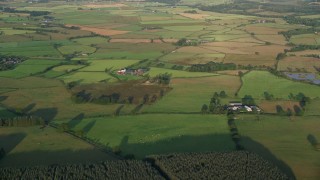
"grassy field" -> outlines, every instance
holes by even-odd
[[[88,71],[103,72],[106,70],[104,69],[108,69],[112,68],[113,70],[117,70],[123,68],[124,68],[137,62],[139,61],[135,60],[92,60],[87,62],[91,63],[90,64],[89,66],[82,69],[79,71]]]
[[[294,71],[298,71],[317,72],[317,70],[313,67],[317,67],[320,66],[320,62],[319,59],[311,57],[305,57],[294,56],[290,57],[287,57],[278,62],[278,70],[283,71],[290,71],[288,70]],[[313,52],[314,51],[311,51],[311,55]]]
[[[85,84],[88,83],[95,83],[103,81],[111,82],[116,81],[116,79],[105,72],[77,72],[70,74],[59,77],[59,79],[63,80],[66,84],[67,83],[74,81],[80,81],[80,82]]]
[[[107,43],[108,39],[107,38],[99,37],[88,37],[86,38],[81,38],[73,39],[73,41],[79,44],[85,45],[100,44]]]
[[[171,74],[173,78],[185,78],[202,77],[214,76],[218,75],[213,73],[197,72],[192,72],[177,70],[168,69],[152,67],[151,69],[150,67],[150,71],[146,72],[152,77],[155,77],[156,75],[161,74],[167,73]]]
[[[6,156],[0,161],[0,167],[6,167],[10,166],[19,167],[23,167],[41,165],[62,164],[92,162],[97,162],[103,160],[110,160],[115,158],[96,149],[92,146],[84,142],[69,135],[59,132],[55,129],[48,127],[41,129],[38,127],[11,127],[9,128],[0,128],[0,143],[6,152]]]
[[[272,116],[261,116],[259,121],[254,120],[252,117],[243,117],[236,121],[239,132],[243,137],[241,141],[246,148],[259,154],[268,159],[268,151],[274,155],[276,159],[282,161],[290,167],[297,179],[320,179],[320,165],[319,161],[320,157],[319,151],[316,151],[308,140],[308,136],[310,135],[314,136],[319,141],[320,135],[318,129],[320,122],[318,121],[318,117],[295,117],[291,120],[282,117]],[[259,142],[263,146],[259,147],[255,146],[250,142],[252,140]]]
[[[290,42],[295,43],[293,44],[297,44],[314,45],[319,45],[320,43],[320,39],[319,35],[313,34],[303,34],[301,35],[296,35],[291,37]]]
[[[126,116],[111,118],[98,118],[84,119],[80,121],[69,121],[70,125],[76,130],[87,129],[87,136],[100,142],[112,148],[120,148],[123,154],[133,154],[138,158],[142,158],[147,155],[180,152],[200,152],[213,150],[222,151],[234,150],[234,145],[229,135],[229,129],[224,115],[220,116],[204,115],[179,115],[151,114],[149,115]]]
[[[158,102],[155,105],[147,106],[143,109],[143,112],[163,112],[161,113],[170,112],[184,112],[182,113],[194,112],[199,113],[203,104],[208,104],[215,91],[216,93],[225,90],[228,96],[233,97],[235,93],[240,86],[240,81],[239,77],[223,75],[218,76],[211,77],[193,78],[179,78],[172,80],[172,84],[173,90],[170,92]]]
[[[304,93],[307,96],[313,98],[320,97],[320,88],[319,86],[307,84],[299,82],[295,82],[282,78],[275,76],[268,72],[262,71],[253,71],[243,76],[243,85],[238,93],[239,97],[243,97],[245,95],[250,95],[256,98],[263,99],[263,93],[266,91],[274,95],[275,98],[289,99],[288,98],[289,93],[297,94],[300,92]]]
[[[88,53],[94,53],[96,50],[96,48],[84,45],[74,44],[76,45],[71,45],[63,46],[59,48],[58,48],[61,53],[64,54],[72,54],[76,52],[81,53],[87,54]]]
[[[9,108],[59,123],[68,122],[71,128],[77,130],[84,130],[87,136],[115,150],[122,150],[122,155],[133,154],[140,159],[147,155],[180,152],[227,151],[235,149],[225,115],[201,115],[200,111],[203,104],[208,104],[214,92],[225,91],[229,97],[221,99],[223,105],[233,100],[239,100],[245,95],[252,95],[260,106],[268,113],[275,113],[275,106],[279,104],[285,108],[291,108],[298,103],[288,100],[288,95],[301,92],[313,99],[307,106],[304,117],[294,117],[290,120],[281,116],[260,116],[260,121],[256,121],[256,116],[243,116],[236,122],[245,147],[262,155],[275,155],[266,158],[270,160],[279,159],[290,167],[298,179],[320,179],[319,153],[315,152],[306,138],[311,133],[319,141],[319,107],[320,87],[275,76],[266,71],[250,71],[240,79],[238,70],[220,71],[216,74],[204,72],[190,72],[186,69],[193,64],[203,64],[211,61],[244,65],[275,67],[276,62],[279,71],[309,71],[315,73],[320,64],[319,59],[301,56],[319,53],[311,50],[287,53],[288,57],[276,61],[277,55],[292,47],[288,43],[315,45],[319,45],[319,35],[313,34],[294,35],[288,40],[278,32],[311,27],[298,24],[289,24],[281,17],[289,14],[253,9],[247,10],[260,16],[253,16],[202,11],[183,4],[215,4],[228,3],[232,1],[207,1],[183,0],[176,6],[150,2],[129,2],[115,6],[109,3],[88,4],[82,1],[63,3],[55,1],[49,3],[1,2],[17,9],[32,11],[42,10],[51,12],[52,19],[46,16],[35,17],[20,13],[0,13],[0,55],[24,56],[28,59],[20,64],[13,70],[0,71],[0,117],[8,117],[15,116],[5,108]],[[6,158],[0,161],[0,166],[80,162],[102,160],[107,157],[87,144],[50,128],[41,129],[34,128],[0,128],[0,146],[4,144],[9,153]],[[116,77],[105,72],[106,68],[114,71],[131,65],[147,59],[142,65],[150,68],[149,74],[151,78],[164,73],[170,73],[172,77],[169,87],[136,81],[139,77],[129,75]],[[75,103],[71,97],[77,88],[92,92],[120,93],[124,104],[113,104]],[[154,94],[159,95],[161,87],[169,91],[155,102],[138,106],[146,92],[150,92],[150,98]],[[198,46],[177,46],[176,42],[182,38],[199,41]],[[265,101],[263,94],[265,90],[279,99],[272,101]],[[134,92],[141,93],[130,105],[126,98]],[[79,82],[75,88],[66,89],[69,82]],[[260,19],[274,20],[274,23],[256,23]],[[298,14],[304,18],[318,19],[318,15],[305,16]],[[130,86],[113,86],[131,82],[137,84]],[[14,27],[25,27],[29,30],[18,30]],[[197,10],[196,14],[188,13],[187,10]],[[178,65],[183,66],[181,70],[173,70]],[[261,16],[276,15],[280,16],[270,18]],[[138,108],[137,115],[133,115],[133,110]],[[120,108],[119,117],[114,116]]]

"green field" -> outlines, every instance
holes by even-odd
[[[99,37],[88,37],[86,38],[81,38],[73,39],[73,41],[79,44],[84,45],[100,44],[107,43],[108,39],[107,38]]]
[[[297,179],[320,179],[319,153],[309,144],[308,135],[312,135],[320,143],[319,125],[320,86],[291,80],[271,74],[266,70],[276,67],[278,71],[308,71],[316,73],[319,63],[317,57],[302,57],[306,55],[318,54],[316,45],[320,43],[319,34],[310,29],[319,30],[319,15],[305,10],[306,2],[300,4],[299,9],[287,0],[281,2],[250,0],[250,2],[236,1],[227,13],[221,13],[221,9],[209,10],[218,4],[223,4],[222,9],[227,11],[232,0],[221,0],[211,1],[182,0],[176,4],[168,4],[152,2],[105,2],[101,1],[93,3],[86,1],[51,1],[47,3],[30,3],[20,0],[13,1],[1,1],[3,7],[13,7],[22,12],[0,12],[0,118],[17,116],[19,111],[24,115],[38,116],[53,124],[68,123],[71,129],[76,131],[83,130],[85,137],[104,145],[112,151],[118,152],[123,157],[132,154],[138,159],[154,154],[186,152],[230,151],[235,149],[230,133],[227,117],[223,114],[201,114],[202,105],[208,105],[215,92],[225,91],[228,97],[220,98],[221,104],[227,104],[231,101],[241,100],[245,95],[252,95],[261,109],[266,109],[262,115],[240,115],[236,122],[244,148],[258,153],[282,168],[292,171]],[[61,133],[51,127],[5,128],[0,128],[0,149],[3,145],[8,153],[0,162],[0,167],[76,163],[91,161],[100,161],[110,158],[87,143],[65,133]],[[306,106],[303,116],[282,116],[275,114],[275,106],[280,105],[286,108],[291,108],[300,103],[289,99],[289,93],[297,94],[301,92],[312,99]],[[212,71],[217,67],[198,69],[204,72],[189,72],[191,65],[204,65],[211,61],[215,62],[235,64],[235,70],[226,70]],[[116,70],[130,67],[134,69],[145,68],[149,70],[141,76],[127,75],[117,75]],[[297,45],[314,45],[301,47],[304,51],[288,52],[286,58],[276,61],[277,54],[284,53]],[[286,38],[281,32],[293,30],[304,32],[304,28],[308,34],[298,34],[294,31],[292,36]],[[170,73],[170,83],[166,84],[158,74]],[[265,100],[264,91],[274,96],[273,101]],[[47,11],[51,14],[37,16],[37,11]],[[301,18],[293,22],[288,21],[287,16]],[[181,38],[186,38],[186,44],[177,43]],[[289,7],[279,9],[283,3]],[[239,71],[247,73],[240,77]],[[288,13],[288,8],[297,12]],[[315,9],[310,4],[308,9]],[[20,63],[21,58],[26,60]]]
[[[298,44],[315,45],[319,45],[320,43],[320,39],[319,35],[313,34],[303,34],[301,35],[296,35],[291,37],[290,42],[295,43],[293,44]]]
[[[250,95],[254,97],[259,99],[263,99],[264,95],[263,94],[265,91],[273,94],[275,98],[288,99],[288,96],[290,93],[297,94],[300,92],[304,93],[307,96],[313,98],[320,97],[320,87],[318,86],[299,82],[295,82],[279,77],[275,76],[268,72],[262,71],[253,71],[243,76],[243,85],[240,90],[238,94],[241,98],[245,95]]]
[[[7,155],[0,162],[0,167],[6,167],[10,166],[17,167],[21,167],[41,165],[49,165],[57,163],[62,164],[77,163],[81,163],[89,161],[97,161],[114,159],[114,158],[96,149],[92,146],[80,140],[66,134],[59,132],[55,129],[48,127],[42,130],[38,127],[32,127],[28,128],[24,127],[4,128],[1,127],[0,136],[0,143],[7,153]]]
[[[171,74],[173,78],[185,78],[202,77],[214,76],[218,75],[213,73],[197,72],[192,72],[177,70],[168,69],[152,67],[151,69],[150,67],[150,71],[146,72],[152,77],[155,77],[156,75],[161,74],[167,73]]]
[[[76,45],[69,45],[60,47],[59,50],[62,54],[72,54],[77,52],[78,53],[87,54],[87,53],[91,54],[89,53],[94,53],[96,50],[96,48],[84,45],[74,44]]]
[[[320,133],[318,129],[320,123],[317,117],[295,117],[292,121],[286,118],[273,116],[261,116],[260,121],[253,120],[254,118],[245,116],[236,121],[237,127],[240,133],[243,137],[241,143],[250,150],[262,155],[265,159],[270,159],[269,153],[270,152],[276,157],[271,159],[277,159],[282,161],[290,167],[297,179],[315,179],[319,178],[319,171],[320,165],[319,161],[320,157],[319,151],[316,151],[308,140],[308,135],[313,135],[316,139],[320,139]],[[252,140],[260,143],[262,146],[258,147],[251,143]]]
[[[171,91],[164,97],[158,102],[155,105],[147,106],[143,109],[143,112],[163,112],[161,113],[170,112],[181,112],[185,113],[192,112],[199,113],[203,104],[208,104],[215,91],[216,93],[225,90],[228,96],[233,97],[234,94],[240,86],[240,81],[238,77],[233,76],[221,75],[218,76],[211,77],[193,78],[178,78],[173,80],[172,83],[173,90]]]
[[[105,81],[110,82],[116,81],[116,79],[105,72],[76,72],[74,73],[59,77],[59,79],[61,79],[66,83],[68,83],[74,81],[80,81],[80,82],[85,84],[88,83],[96,83],[101,81]]]
[[[135,60],[92,60],[87,62],[91,63],[90,64],[90,65],[80,70],[81,71],[88,71],[99,72],[103,72],[107,69],[113,68],[111,69],[116,70],[123,68],[124,68],[137,62],[139,61]]]
[[[80,122],[74,121],[69,122],[71,126],[78,130],[83,129],[88,130],[87,136],[92,139],[96,139],[101,143],[113,148],[119,148],[125,154],[133,154],[139,159],[151,154],[159,154],[177,152],[201,152],[213,150],[222,151],[234,150],[234,145],[229,135],[229,131],[225,116],[199,115],[179,115],[151,114],[149,115],[126,116],[111,118],[94,118],[81,120]]]
[[[1,71],[0,73],[0,77],[8,77],[17,78],[26,77],[35,74],[43,72],[48,68],[59,64],[62,61],[54,60],[29,60],[25,61],[19,65],[13,70]]]

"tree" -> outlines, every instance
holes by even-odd
[[[245,95],[242,99],[242,103],[245,105],[251,106],[255,105],[255,103],[254,98],[250,95]]]
[[[149,94],[145,94],[143,98],[143,104],[146,104],[149,100]]]
[[[291,117],[293,114],[292,110],[289,108],[288,107],[286,114],[288,117]]]
[[[204,103],[201,109],[201,111],[204,115],[205,114],[208,112],[208,106],[205,104]]]
[[[221,98],[226,98],[227,96],[227,95],[225,91],[221,91],[219,95]]]
[[[244,73],[242,71],[238,71],[238,75],[241,77],[243,77]]]
[[[133,103],[134,97],[133,96],[129,96],[128,99],[128,101],[131,105]]]
[[[297,116],[302,116],[303,115],[303,111],[299,106],[295,105],[294,104],[294,109],[296,117]]]
[[[265,99],[268,100],[272,100],[273,99],[273,95],[265,91],[264,94]]]
[[[282,115],[286,114],[285,113],[285,112],[281,106],[280,105],[276,105],[276,110],[277,114]]]
[[[0,160],[4,157],[6,153],[5,152],[4,148],[1,148],[0,151]]]

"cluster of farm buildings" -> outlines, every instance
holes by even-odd
[[[227,109],[230,110],[234,111],[247,112],[262,112],[262,111],[258,106],[252,105],[244,105],[243,103],[239,102],[230,102]]]
[[[138,68],[140,69],[130,69],[124,68],[117,71],[118,76],[119,75],[131,75],[142,76],[146,71],[147,73],[148,69]]]

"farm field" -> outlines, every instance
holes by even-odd
[[[314,73],[318,71],[314,68],[320,66],[320,62],[319,59],[311,57],[303,57],[294,56],[290,57],[287,57],[280,61],[279,60],[278,66],[278,70],[283,71],[294,71],[298,70],[303,72],[304,71],[305,71]]]
[[[1,127],[0,136],[0,143],[7,153],[6,157],[0,161],[0,167],[23,167],[39,165],[48,165],[56,163],[62,164],[77,163],[81,163],[89,161],[96,162],[103,160],[111,160],[115,158],[104,153],[90,145],[76,138],[58,131],[55,129],[48,127],[41,129],[38,127],[15,127],[5,128]]]
[[[308,84],[299,82],[293,82],[289,80],[279,77],[275,76],[268,72],[260,71],[253,71],[243,76],[243,84],[238,94],[242,97],[245,95],[250,95],[254,97],[259,99],[263,99],[263,94],[265,91],[269,93],[274,95],[275,98],[288,99],[288,96],[290,93],[297,94],[300,92],[304,93],[307,97],[315,98],[320,97],[320,87],[315,85]]]
[[[236,121],[239,131],[243,137],[241,141],[246,148],[259,154],[266,158],[268,153],[270,152],[280,161],[282,161],[288,165],[297,179],[317,179],[319,176],[319,171],[320,165],[318,160],[320,157],[319,153],[314,149],[308,140],[308,136],[312,135],[318,140],[320,136],[318,129],[320,125],[317,117],[296,117],[292,120],[285,118],[273,116],[261,116],[259,122],[246,116]],[[251,140],[257,141],[263,146],[257,147],[250,143]],[[301,165],[303,163],[303,168]]]
[[[298,179],[320,179],[319,150],[319,122],[320,88],[318,84],[320,76],[319,43],[319,9],[317,3],[282,1],[266,1],[196,0],[165,1],[155,0],[134,2],[126,1],[117,2],[59,1],[40,2],[16,0],[0,2],[0,149],[4,147],[7,153],[3,158],[0,150],[0,167],[44,165],[78,163],[113,159],[109,153],[113,153],[116,158],[141,160],[150,155],[191,152],[230,151],[241,149],[252,151],[277,165]],[[38,126],[24,127],[1,127],[20,125],[16,121],[17,117],[29,118],[34,117],[41,118],[47,123],[44,129]],[[262,112],[245,110],[250,104],[246,95],[251,96]],[[230,110],[241,113],[232,125],[230,119]],[[296,111],[291,114],[281,114],[276,106]],[[289,97],[290,92],[294,95],[302,93],[306,96],[301,99]],[[230,103],[243,103],[236,111]],[[97,150],[103,146],[108,153]],[[297,107],[302,109],[301,115],[296,112]],[[312,77],[317,80],[307,82]],[[241,138],[240,145],[236,139]],[[66,132],[60,132],[62,127]]]
[[[90,129],[87,134],[88,138],[97,139],[101,143],[115,149],[119,148],[123,154],[133,154],[138,158],[142,158],[147,155],[156,154],[160,154],[172,152],[201,152],[213,150],[222,151],[229,151],[234,149],[234,145],[229,136],[229,131],[227,123],[225,121],[225,116],[221,115],[214,116],[208,115],[182,115],[149,114],[133,116],[124,116],[112,118],[96,118],[84,119],[79,122],[70,121],[69,123],[72,128],[79,130],[88,127]],[[170,123],[170,128],[166,125]]]
[[[240,86],[240,78],[235,76],[220,75],[212,77],[192,78],[177,78],[172,80],[172,84],[173,90],[170,92],[157,103],[155,105],[149,106],[144,107],[143,112],[153,112],[151,113],[159,112],[163,113],[168,112],[180,112],[184,113],[193,112],[200,112],[201,106],[210,102],[211,97],[213,96],[214,92],[219,92],[224,90],[228,96],[233,97],[237,90]]]

